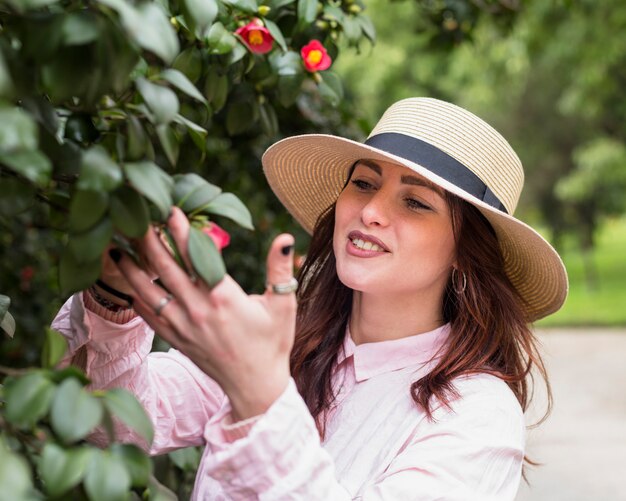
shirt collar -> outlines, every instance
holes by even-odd
[[[413,366],[420,366],[430,361],[437,353],[449,335],[450,329],[449,324],[445,324],[429,332],[392,340],[368,343],[364,343],[357,346],[354,342],[347,326],[342,349],[339,354],[337,362],[339,364],[346,359],[353,357],[356,380],[360,382],[381,374]]]

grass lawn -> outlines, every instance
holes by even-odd
[[[559,312],[537,323],[537,326],[626,326],[626,217],[609,221],[604,225],[598,237],[598,244],[593,257],[598,276],[597,288],[591,290],[585,285],[583,270],[583,262],[580,251],[576,248],[573,242],[565,248],[562,257],[567,268],[570,282],[569,294],[565,304]]]

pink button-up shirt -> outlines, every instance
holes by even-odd
[[[525,436],[524,416],[519,404],[506,384],[494,376],[483,374],[460,378],[454,382],[460,397],[452,402],[452,409],[437,405],[432,422],[410,397],[410,384],[429,372],[440,345],[446,342],[449,330],[447,325],[430,332],[396,340],[356,345],[347,332],[332,381],[338,397],[328,419],[326,439],[321,442],[312,418],[292,379],[284,392],[243,438],[236,438],[225,428],[230,412],[229,402],[219,386],[176,349],[165,353],[150,353],[153,333],[139,317],[121,325],[110,322],[85,309],[79,294],[66,302],[52,325],[68,338],[71,352],[86,346],[87,368],[94,388],[125,387],[137,395],[154,423],[155,437],[150,453],[157,454],[182,447],[205,445],[192,500],[301,500],[348,501],[400,500],[497,501],[513,500],[520,482]],[[126,429],[120,438],[137,442],[137,437]]]

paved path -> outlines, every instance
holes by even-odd
[[[626,330],[608,330],[582,329],[578,330],[552,330],[538,333],[543,343],[554,396],[554,407],[551,416],[538,429],[529,431],[528,452],[531,459],[544,464],[529,471],[530,486],[523,483],[516,501],[626,501]]]

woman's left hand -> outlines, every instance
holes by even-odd
[[[231,401],[234,420],[245,419],[265,412],[284,390],[290,377],[289,358],[295,334],[296,302],[295,293],[279,294],[267,291],[262,295],[247,295],[228,274],[212,290],[201,280],[192,280],[183,269],[179,267],[152,226],[138,245],[148,264],[158,273],[161,281],[172,295],[169,301],[168,291],[151,281],[150,276],[123,253],[117,264],[133,288],[134,307],[155,331],[174,347],[182,352],[207,374],[218,382]],[[267,259],[267,283],[272,284],[287,284],[293,277],[293,236],[283,233],[273,240]],[[168,227],[185,261],[190,264],[186,253],[190,224],[180,209],[174,208],[168,223]]]

